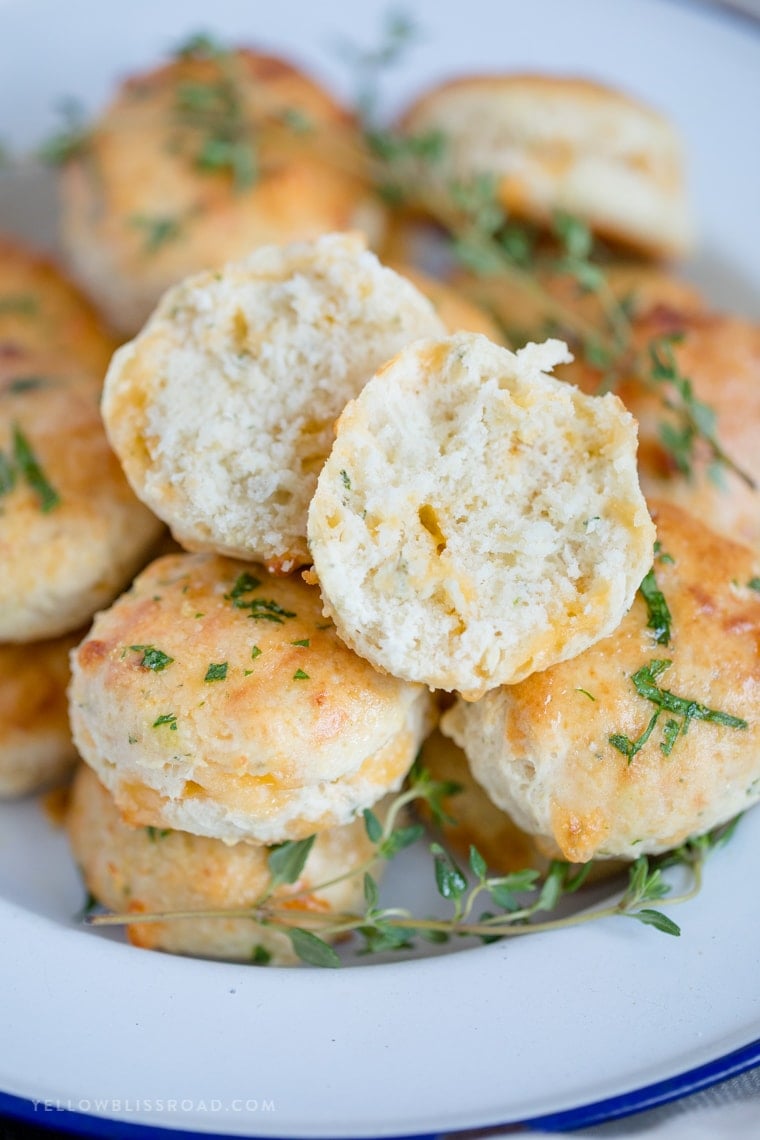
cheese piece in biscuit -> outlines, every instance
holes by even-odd
[[[380,365],[411,340],[445,331],[430,303],[408,282],[380,264],[358,235],[328,235],[313,242],[261,249],[246,260],[194,277],[169,291],[141,335],[116,353],[106,379],[103,410],[109,437],[137,494],[169,525],[178,541],[187,549],[206,550],[264,562],[285,571],[309,560],[306,542],[306,514],[319,471],[332,443],[334,419]]]
[[[109,603],[128,583],[161,531],[161,523],[135,498],[107,442],[99,410],[100,383],[50,354],[18,352],[11,357],[0,356],[0,631],[0,642],[22,642],[53,638],[83,626],[98,608]]]
[[[67,825],[73,851],[89,892],[102,904],[117,913],[152,914],[174,911],[243,910],[256,904],[269,884],[268,847],[244,843],[229,845],[221,841],[174,830],[130,826],[125,823],[108,793],[87,765],[81,765],[73,785]],[[181,954],[275,965],[294,965],[298,960],[288,936],[280,930],[241,917],[216,917],[130,924],[126,927],[129,940],[136,946]],[[296,926],[301,914],[307,927],[309,915],[364,910],[362,874],[322,889],[312,889],[353,869],[372,857],[373,849],[362,819],[318,833],[302,873],[295,883],[276,889],[271,899],[273,906],[287,907],[290,922]],[[373,869],[374,878],[383,870],[381,861]],[[375,809],[382,819],[383,806]],[[336,936],[322,935],[329,942]]]
[[[76,754],[69,727],[66,691],[70,676],[69,654],[81,636],[75,634],[30,646],[0,644],[0,799],[24,795],[38,791],[64,777],[75,764]]]
[[[405,134],[424,137],[438,131],[444,138],[443,157],[421,169],[418,184],[425,188],[426,180],[438,194],[453,182],[469,182],[484,174],[495,176],[497,198],[509,214],[547,224],[559,210],[585,221],[595,232],[651,256],[668,257],[686,254],[692,245],[692,226],[686,193],[680,142],[672,125],[657,112],[613,89],[586,80],[534,75],[483,75],[446,82],[427,92],[406,112],[401,125]]]
[[[137,333],[166,288],[192,273],[220,265],[265,244],[304,240],[333,230],[362,229],[372,241],[382,235],[384,212],[368,181],[366,154],[356,122],[320,85],[286,61],[255,51],[198,43],[164,66],[129,78],[62,167],[62,238],[71,266],[115,327],[128,336]]]
[[[473,705],[459,701],[442,717],[442,729],[466,751],[474,774],[491,798],[552,853],[574,862],[607,857],[633,858],[674,848],[690,837],[722,824],[760,799],[760,595],[753,587],[760,579],[760,563],[752,550],[715,534],[674,505],[659,503],[654,509],[659,545],[647,589],[650,605],[641,591],[617,630],[582,654],[518,684],[495,690]]]
[[[461,333],[440,341],[418,341],[389,362],[342,413],[330,458],[323,468],[309,514],[309,541],[326,608],[346,643],[375,665],[396,676],[474,697],[501,684],[512,683],[577,653],[616,628],[651,561],[654,532],[636,477],[636,423],[615,396],[588,397],[545,373],[569,354],[559,341],[527,346],[515,355],[474,334]]]
[[[297,578],[270,578],[262,567],[204,554],[159,558],[137,578],[132,589],[96,619],[88,636],[73,655],[70,698],[73,735],[84,759],[93,767],[130,823],[179,829],[232,842],[277,843],[351,821],[355,814],[401,785],[428,726],[431,699],[425,689],[380,674],[342,644],[331,624],[323,619],[319,591]]]

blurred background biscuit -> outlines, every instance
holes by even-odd
[[[167,287],[190,274],[241,257],[260,245],[307,239],[334,230],[361,229],[374,241],[383,231],[383,210],[369,184],[361,134],[353,118],[320,85],[285,60],[244,48],[230,49],[199,36],[167,64],[127,79],[110,105],[65,159],[61,177],[62,239],[72,268],[117,330],[131,336],[140,328]]]
[[[113,795],[121,812],[130,823],[176,828],[233,842],[244,839],[266,844],[302,838],[317,830],[350,822],[355,814],[400,786],[431,723],[430,698],[424,689],[380,674],[344,646],[322,614],[320,593],[297,578],[270,578],[263,568],[214,556],[186,554],[159,559],[137,578],[132,589],[98,618],[72,659],[71,716],[74,736],[81,753]]]
[[[427,194],[450,194],[452,185],[472,183],[480,176],[493,176],[498,200],[508,214],[549,226],[556,212],[566,213],[587,223],[593,232],[649,256],[666,257],[685,255],[693,243],[679,138],[668,121],[649,107],[611,88],[587,80],[536,75],[481,75],[444,82],[423,94],[404,114],[400,127],[406,135],[421,138],[437,133],[441,137],[440,156],[421,167],[417,191],[422,208]]]

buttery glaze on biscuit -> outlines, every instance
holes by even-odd
[[[73,851],[89,892],[112,911],[139,914],[185,911],[246,909],[257,903],[269,883],[268,848],[245,843],[233,845],[175,830],[129,826],[105,789],[87,765],[81,765],[74,782],[67,824]],[[276,965],[295,965],[299,961],[286,934],[244,918],[217,918],[128,924],[127,935],[134,945],[173,953]],[[361,874],[320,890],[312,888],[344,874],[372,857],[373,850],[362,819],[348,825],[323,831],[318,834],[300,878],[294,883],[273,892],[272,905],[286,905],[295,925],[300,914],[360,911],[365,907]],[[373,868],[373,877],[380,878],[383,863],[379,861]],[[382,802],[374,810],[382,821],[385,812]]]
[[[138,577],[131,591],[100,616],[72,659],[71,716],[74,736],[81,753],[113,795],[129,823],[176,828],[229,841],[279,842],[343,823],[400,785],[429,726],[430,698],[422,688],[380,674],[341,643],[332,624],[322,618],[320,593],[297,578],[270,578],[262,567],[207,555],[186,554],[159,559]]]
[[[475,704],[458,703],[442,717],[441,729],[466,751],[474,774],[491,798],[550,851],[574,862],[613,856],[628,858],[665,851],[731,818],[760,800],[760,623],[759,562],[752,550],[714,533],[675,506],[659,502],[654,509],[659,545],[654,564],[654,580],[671,613],[669,643],[656,640],[656,625],[640,592],[616,632],[577,657],[515,685],[495,690]],[[668,662],[650,683],[682,699],[675,712],[663,708],[647,739],[646,732],[659,706],[638,691],[648,680],[639,671],[657,662]],[[743,728],[693,717],[685,725],[683,709],[691,700],[722,715],[747,722]],[[632,756],[624,753],[625,739],[635,746]]]
[[[284,60],[246,49],[207,51],[200,47],[159,68],[129,78],[87,136],[86,143],[66,164],[62,174],[62,237],[72,268],[118,330],[134,336],[167,287],[192,273],[225,263],[265,244],[309,239],[334,230],[363,229],[373,241],[382,233],[383,211],[369,186],[362,137],[352,117],[316,82]]]

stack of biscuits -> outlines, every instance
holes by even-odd
[[[176,952],[285,964],[296,956],[284,932],[244,915],[268,890],[271,847],[317,836],[297,880],[273,893],[294,926],[303,912],[339,913],[362,905],[360,868],[371,862],[374,848],[360,817],[400,787],[422,743],[432,773],[465,783],[453,845],[478,845],[498,871],[552,859],[616,861],[674,848],[760,799],[759,573],[757,493],[734,471],[721,493],[710,482],[710,455],[698,453],[688,480],[664,450],[651,398],[631,376],[615,394],[598,395],[599,369],[555,338],[511,351],[497,343],[509,328],[539,324],[547,314],[516,278],[453,276],[455,290],[410,271],[405,221],[393,230],[389,254],[401,273],[383,266],[355,233],[314,234],[366,209],[366,169],[355,171],[341,198],[326,171],[356,127],[341,119],[337,149],[313,147],[332,111],[309,87],[306,168],[321,190],[287,205],[298,225],[268,213],[267,163],[251,197],[239,165],[203,170],[204,118],[181,104],[193,87],[221,99],[234,78],[236,132],[254,112],[248,89],[265,92],[261,155],[281,145],[296,164],[295,116],[307,89],[283,63],[198,43],[172,66],[131,81],[91,135],[101,175],[96,185],[81,154],[64,172],[66,234],[80,275],[124,329],[134,332],[167,283],[203,265],[214,265],[168,288],[142,330],[114,355],[101,402],[108,437],[136,497],[169,527],[183,551],[157,560],[95,624],[73,655],[69,715],[85,765],[75,780],[69,826],[75,854],[94,897],[115,911],[157,918],[127,927],[133,942]],[[563,209],[627,253],[607,270],[607,287],[626,303],[637,343],[676,333],[667,365],[688,373],[699,398],[717,407],[729,449],[750,475],[760,476],[750,438],[758,418],[758,331],[746,322],[705,314],[699,295],[651,260],[681,255],[691,242],[677,137],[660,116],[608,89],[576,81],[493,76],[444,85],[418,100],[400,122],[410,139],[445,132],[445,158],[420,172],[417,217],[449,184],[494,174],[500,203],[541,231]],[[153,120],[162,164],[160,216],[151,180],[128,181],[113,158]],[[593,329],[602,320],[599,297],[558,272],[540,283],[542,291]],[[93,212],[88,196],[111,186],[140,195]],[[177,912],[225,912],[221,918],[160,919]],[[150,218],[167,224],[144,244]],[[221,266],[233,248],[256,251]]]

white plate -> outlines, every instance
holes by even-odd
[[[623,1109],[661,1098],[760,1060],[760,949],[747,867],[760,865],[760,813],[745,819],[732,845],[712,858],[703,895],[677,913],[684,935],[675,940],[623,919],[430,959],[339,971],[270,971],[144,953],[77,925],[72,918],[83,895],[63,840],[30,803],[0,807],[0,1108],[50,1124],[97,1129],[98,1124],[56,1115],[60,1109],[156,1126],[259,1136],[373,1136],[433,1132],[518,1121],[623,1096]],[[456,71],[537,69],[589,75],[616,83],[669,112],[686,139],[703,250],[690,271],[716,303],[757,314],[760,289],[760,153],[747,132],[750,112],[760,104],[760,34],[707,8],[657,0],[466,0],[419,0],[410,7],[429,34],[391,85],[391,107],[430,81]],[[291,52],[346,90],[331,48],[340,33],[371,44],[384,4],[281,0],[263,7],[244,0],[134,0],[118,5],[97,0],[0,0],[0,140],[31,147],[55,124],[51,108],[62,95],[77,95],[93,109],[102,103],[116,76],[143,66],[192,31],[207,29]],[[49,186],[16,174],[0,178],[0,225],[41,241],[53,233]],[[667,1090],[648,1093],[646,1086],[676,1076]]]

